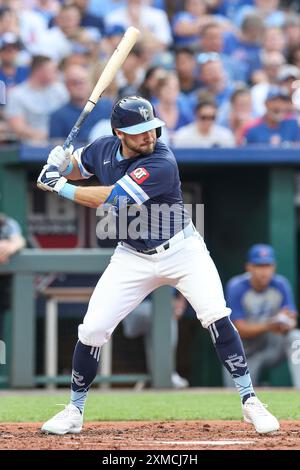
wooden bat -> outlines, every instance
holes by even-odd
[[[69,147],[78,134],[83,123],[95,106],[105,89],[110,85],[118,70],[122,65],[136,42],[140,33],[138,29],[134,27],[129,27],[125,33],[119,44],[107,63],[98,80],[84,108],[69,134],[63,145],[64,150]]]

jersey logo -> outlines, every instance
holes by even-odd
[[[139,112],[145,121],[147,121],[149,119],[150,115],[149,111],[146,107],[142,106],[140,107],[138,107]]]
[[[130,175],[134,181],[135,181],[139,184],[142,184],[150,175],[148,171],[145,168],[141,167],[134,170],[134,171],[130,173]]]

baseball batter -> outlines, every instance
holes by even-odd
[[[165,124],[156,117],[152,104],[140,97],[133,96],[123,98],[114,105],[111,118],[111,124],[114,135],[99,138],[89,145],[74,152],[57,147],[52,150],[38,180],[38,186],[87,207],[96,208],[102,205],[113,210],[117,222],[119,243],[106,270],[100,279],[91,297],[83,323],[79,325],[77,342],[73,356],[71,394],[70,404],[43,425],[42,431],[55,434],[78,433],[82,430],[84,406],[89,389],[97,373],[101,346],[107,342],[117,325],[152,291],[162,285],[171,285],[183,294],[193,307],[203,327],[208,329],[220,360],[232,376],[241,398],[244,421],[253,424],[258,433],[268,433],[279,429],[278,421],[257,398],[253,389],[242,344],[238,333],[229,318],[230,310],[226,306],[218,273],[202,238],[193,225],[183,206],[180,180],[176,160],[170,149],[160,141],[161,127]],[[94,174],[97,178],[100,186],[76,186],[67,181],[91,178]],[[137,224],[141,227],[137,236]]]

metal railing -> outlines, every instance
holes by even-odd
[[[51,273],[77,273],[81,274],[92,273],[102,273],[108,264],[112,253],[112,249],[75,249],[69,250],[53,249],[26,249],[13,257],[8,265],[0,265],[0,274],[11,274],[13,278],[12,287],[11,312],[12,316],[10,341],[11,345],[9,386],[14,387],[33,387],[39,384],[48,384],[52,383],[61,384],[69,383],[71,376],[59,376],[53,374],[53,359],[51,365],[52,371],[44,376],[35,376],[35,332],[36,328],[35,307],[35,285],[34,281],[36,274]],[[152,375],[113,375],[97,376],[95,383],[114,383],[119,382],[128,383],[140,380],[150,380],[153,388],[171,387],[171,375],[173,368],[173,358],[172,354],[170,325],[172,288],[168,287],[162,287],[153,293],[153,335],[152,360],[153,366]],[[54,359],[56,353],[53,349]],[[48,357],[51,353],[49,348]]]

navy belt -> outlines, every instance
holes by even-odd
[[[185,227],[182,231],[179,232],[168,241],[157,247],[152,249],[144,250],[138,250],[134,248],[134,250],[140,253],[150,255],[160,253],[160,252],[168,250],[172,244],[177,242],[178,241],[189,237],[190,236],[194,235],[196,233],[196,229],[192,223],[189,224],[189,225]]]
[[[138,252],[145,254],[150,255],[158,253],[157,248],[153,248],[155,249],[143,250],[135,250]],[[164,250],[164,251],[168,249],[169,249],[170,245],[169,241],[162,245],[160,245],[160,249],[161,251]]]

